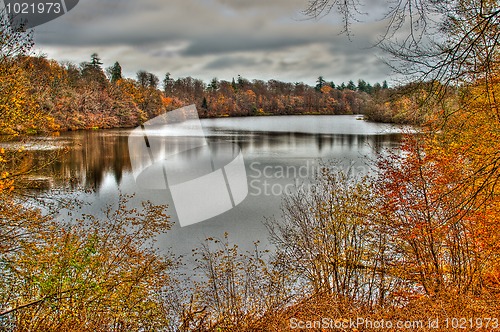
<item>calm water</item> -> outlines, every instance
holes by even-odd
[[[266,216],[280,218],[280,206],[283,193],[293,191],[296,186],[307,185],[310,179],[318,169],[320,160],[337,160],[344,166],[351,165],[356,171],[363,172],[368,169],[364,163],[385,147],[397,146],[400,138],[398,127],[357,120],[357,116],[281,116],[271,117],[204,119],[202,123],[208,141],[226,141],[238,144],[244,156],[249,188],[249,193],[245,200],[234,209],[198,224],[182,228],[178,225],[170,191],[145,189],[138,186],[132,174],[128,145],[129,130],[115,130],[63,133],[57,137],[47,138],[27,147],[33,152],[32,167],[42,163],[50,153],[53,146],[71,146],[72,150],[39,174],[53,179],[54,188],[64,196],[75,195],[88,204],[82,211],[100,214],[105,205],[117,203],[119,193],[136,195],[131,203],[136,204],[146,199],[156,203],[169,205],[169,213],[175,223],[172,230],[160,238],[160,245],[180,253],[188,253],[207,237],[221,237],[228,231],[231,240],[251,249],[253,241],[261,241],[263,247],[267,247],[267,232],[262,222]],[[83,189],[94,189],[90,193]],[[178,144],[173,137],[172,144]]]

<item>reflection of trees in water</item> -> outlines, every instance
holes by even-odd
[[[55,173],[69,175],[69,179],[76,179],[76,184],[80,184],[87,188],[93,188],[97,189],[101,186],[106,174],[113,174],[118,184],[120,184],[124,172],[131,169],[126,135],[110,135],[91,132],[84,132],[75,143],[74,147],[62,162],[53,166]]]
[[[112,175],[118,185],[122,182],[124,173],[131,172],[131,167],[128,146],[128,131],[89,131],[85,132],[64,133],[59,139],[69,145],[70,150],[53,163],[36,172],[36,175],[52,177],[56,186],[61,187],[69,186],[73,189],[80,187],[91,189],[99,189],[107,175]],[[307,151],[308,156],[313,157],[330,151],[335,152],[337,148],[341,147],[343,151],[356,151],[369,148],[373,153],[378,153],[384,148],[391,147],[398,143],[400,138],[399,134],[373,135],[348,135],[338,134],[330,135],[295,133],[231,132],[226,136],[209,138],[209,141],[230,141],[237,144],[249,154],[262,152],[285,151]],[[26,161],[33,169],[39,168],[46,163],[52,152],[39,150],[29,152]],[[186,154],[186,158],[195,159],[202,150],[196,149]],[[177,144],[174,139],[168,144]],[[177,143],[182,144],[182,140]]]
[[[117,132],[78,132],[76,133],[66,133],[61,137],[65,141],[69,141],[70,150],[61,156],[58,160],[42,170],[39,175],[49,176],[55,180],[57,186],[70,185],[73,189],[79,186],[87,188],[99,189],[104,179],[107,174],[112,174],[119,185],[124,173],[131,170],[130,162],[127,144],[128,137]],[[34,151],[29,157],[34,165],[45,159],[46,151]]]
[[[311,155],[318,154],[324,151],[332,151],[337,147],[344,147],[351,151],[358,150],[369,147],[374,153],[379,153],[384,148],[396,146],[400,143],[401,134],[362,135],[342,134],[319,134],[297,133],[274,133],[252,132],[247,132],[246,135],[238,135],[231,137],[231,141],[240,145],[243,150],[249,150],[253,151],[258,150],[275,149],[292,151],[302,147],[306,147],[311,151]]]

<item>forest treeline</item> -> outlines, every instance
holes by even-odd
[[[3,116],[0,125],[0,131],[4,133],[34,133],[45,131],[127,127],[134,127],[162,113],[191,104],[196,104],[200,117],[244,116],[294,114],[365,114],[370,120],[405,123],[416,121],[404,112],[410,108],[396,96],[398,89],[390,89],[385,81],[372,85],[363,80],[336,85],[319,76],[315,86],[299,83],[288,83],[275,80],[249,80],[239,76],[230,82],[214,78],[208,84],[199,79],[188,77],[173,79],[168,72],[161,82],[157,76],[146,71],[139,71],[135,79],[123,77],[121,65],[117,61],[112,67],[104,68],[98,54],[93,54],[88,62],[77,65],[70,63],[59,63],[41,56],[19,56],[8,59],[2,69],[2,112]],[[44,117],[44,122],[37,117],[28,117],[15,124],[6,119],[10,114],[37,114]]]

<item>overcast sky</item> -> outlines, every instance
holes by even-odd
[[[240,75],[249,79],[275,79],[292,82],[302,81],[312,85],[319,75],[338,84],[361,78],[373,83],[386,79],[391,81],[391,71],[382,61],[384,55],[379,49],[371,47],[383,31],[383,24],[367,16],[368,23],[354,25],[351,39],[339,34],[342,29],[340,19],[332,14],[320,20],[309,19],[301,13],[307,5],[307,0],[131,0],[80,0],[79,4],[65,15],[35,28],[35,39],[37,51],[57,60],[78,63],[89,60],[90,54],[97,52],[107,67],[119,60],[126,76],[133,78],[138,70],[146,70],[155,73],[162,79],[166,72],[170,72],[174,78],[190,76],[208,81],[213,77],[229,80]],[[361,10],[371,14],[381,12],[380,7],[373,5]]]

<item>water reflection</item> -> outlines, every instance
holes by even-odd
[[[231,136],[223,137],[217,137],[239,144],[243,151],[248,153],[285,152],[289,155],[300,156],[314,158],[333,156],[336,152],[347,151],[370,152],[374,154],[380,153],[383,148],[396,146],[400,140],[401,134],[360,135],[342,134],[315,134],[293,133],[273,133],[249,132],[244,135],[238,135],[233,132]]]
[[[237,144],[241,147],[247,164],[258,158],[277,158],[276,163],[284,162],[280,158],[316,158],[329,159],[358,158],[379,153],[384,148],[397,146],[401,134],[364,135],[284,133],[251,131],[238,133],[233,131],[223,133],[219,132],[218,136],[208,136],[207,141],[214,142],[222,140]],[[56,186],[61,187],[68,185],[73,189],[80,187],[97,190],[101,188],[106,177],[112,176],[119,187],[122,182],[123,178],[131,172],[131,166],[127,139],[129,130],[111,130],[109,131],[77,132],[64,133],[59,137],[53,139],[54,143],[71,147],[69,151],[61,156],[53,163],[39,171],[37,175],[52,177]],[[27,157],[31,168],[37,169],[46,164],[51,152],[44,150],[31,150]],[[188,165],[192,160],[196,160],[203,151],[199,149],[194,149],[183,155],[183,163]],[[183,143],[173,137],[169,142],[172,146]]]
[[[116,130],[62,133],[59,137],[47,139],[46,144],[71,147],[70,151],[38,173],[43,176],[52,177],[55,188],[80,192],[80,188],[95,189],[95,193],[82,197],[89,205],[82,213],[98,214],[108,204],[116,204],[119,193],[136,194],[133,204],[140,208],[142,200],[149,200],[156,204],[166,204],[170,206],[168,213],[174,223],[173,229],[159,239],[159,245],[165,248],[172,247],[177,253],[188,253],[208,236],[219,237],[225,232],[231,234],[233,241],[244,247],[253,248],[253,241],[259,240],[264,244],[267,238],[267,231],[261,222],[266,217],[281,216],[282,193],[294,184],[307,183],[307,179],[319,166],[318,159],[329,160],[341,160],[347,165],[356,167],[359,172],[367,171],[367,167],[362,167],[363,163],[389,147],[397,147],[401,136],[394,130],[387,130],[387,126],[358,121],[353,117],[306,117],[297,116],[293,117],[274,117],[269,123],[261,119],[219,119],[202,121],[208,143],[222,140],[240,145],[244,157],[250,193],[237,208],[198,224],[180,228],[175,208],[169,190],[154,190],[141,188],[136,183],[132,174],[128,145],[129,130]],[[51,149],[34,149],[29,150],[28,163],[34,168],[46,162]],[[188,168],[203,150],[199,149],[182,155],[184,165]],[[175,150],[176,144],[183,144],[182,139],[173,137],[168,142]],[[288,170],[281,176],[281,169]]]
[[[72,190],[79,187],[98,190],[100,189],[106,176],[111,174],[119,186],[124,175],[131,171],[130,159],[127,144],[127,137],[128,131],[111,130],[104,132],[80,132],[64,133],[59,139],[66,145],[70,147],[69,151],[63,155],[46,169],[47,174],[55,179],[57,185],[69,184]]]

